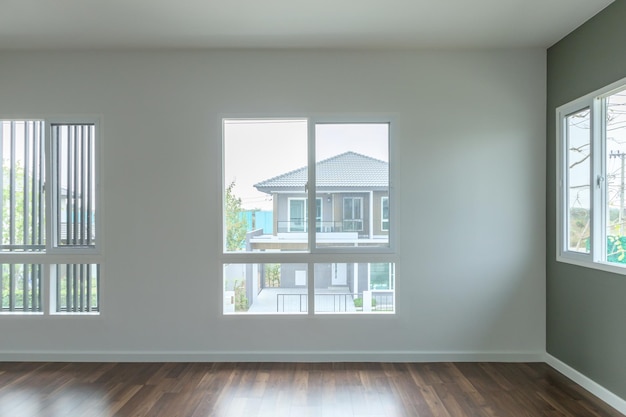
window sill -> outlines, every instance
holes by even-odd
[[[611,263],[599,262],[593,262],[561,256],[557,256],[557,262],[565,263],[591,269],[623,275],[626,275],[626,265],[622,266],[615,264]]]

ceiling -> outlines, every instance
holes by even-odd
[[[0,0],[0,49],[117,49],[148,48],[440,48],[549,47],[611,3],[611,0],[288,0]]]

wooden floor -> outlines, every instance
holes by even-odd
[[[302,364],[290,363],[127,363],[79,364],[57,363],[0,363],[0,417],[161,416],[165,417],[218,416],[238,417],[325,416],[337,417],[420,416],[452,417],[463,416],[517,416],[582,417],[623,416],[545,364],[473,363],[433,363],[429,364],[345,363]]]

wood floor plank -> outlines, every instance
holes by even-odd
[[[0,363],[0,416],[23,417],[64,417],[70,415],[85,417],[345,417],[501,417],[625,417],[564,376],[545,364],[536,363],[104,363]]]

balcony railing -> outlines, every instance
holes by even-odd
[[[364,311],[381,312],[391,312],[395,311],[395,294],[391,292],[377,292],[371,291],[371,309],[363,309],[363,293],[315,293],[316,312],[328,312],[332,313],[347,312],[360,312]],[[299,312],[303,313],[308,311],[308,294],[296,294],[283,293],[277,294],[276,309],[277,312]]]
[[[357,232],[363,231],[363,220],[346,220],[342,221],[332,221],[316,222],[316,231],[326,233]],[[278,233],[300,233],[308,231],[308,222],[304,221],[278,221],[277,228]]]

